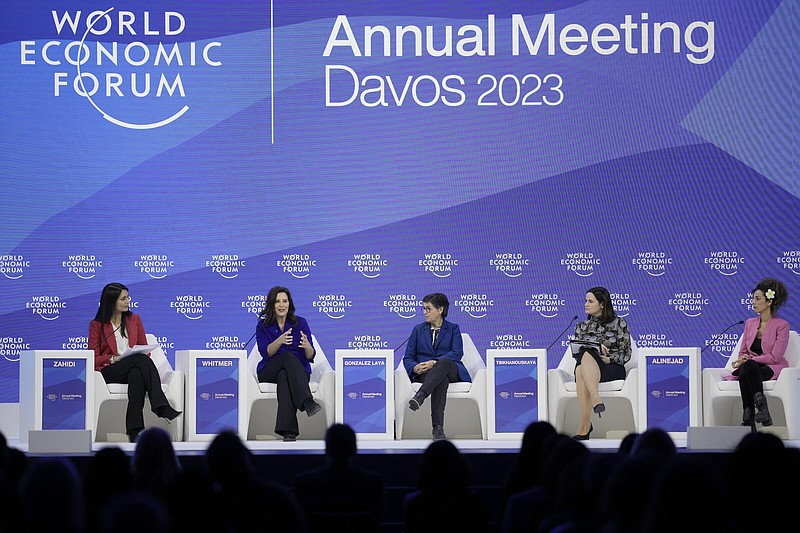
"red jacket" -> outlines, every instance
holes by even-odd
[[[112,355],[118,355],[118,351],[114,332],[114,328],[110,321],[102,324],[98,321],[92,320],[89,325],[89,334],[88,345],[89,349],[93,349],[95,354],[95,370],[99,371],[111,364],[110,359]],[[126,334],[131,347],[138,345],[147,345],[148,343],[141,319],[138,314],[132,314],[126,318]]]

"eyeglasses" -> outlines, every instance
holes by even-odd
[[[424,311],[431,311],[435,308],[433,306],[427,305],[425,306],[423,306]]]

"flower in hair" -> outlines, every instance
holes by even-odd
[[[765,293],[765,297],[769,300],[771,300],[775,298],[775,291],[772,289],[768,289]]]

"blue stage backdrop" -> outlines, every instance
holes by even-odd
[[[240,348],[251,336],[270,286],[285,285],[331,361],[336,348],[396,348],[422,318],[421,297],[441,291],[451,299],[450,319],[471,335],[483,356],[489,347],[546,348],[583,308],[584,293],[593,285],[607,286],[639,346],[707,346],[701,365],[721,367],[742,329],[725,327],[751,315],[750,292],[763,275],[782,279],[791,291],[783,316],[800,328],[800,245],[796,86],[797,2],[772,0],[620,1],[534,0],[497,2],[324,0],[166,1],[29,0],[0,6],[2,209],[0,255],[0,402],[18,402],[19,352],[29,349],[84,349],[102,286],[114,280],[130,286],[134,308],[174,362],[175,349]],[[570,330],[549,349],[548,366],[553,367],[563,355]]]

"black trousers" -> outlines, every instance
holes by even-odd
[[[151,409],[155,412],[160,408],[169,405],[167,398],[161,388],[161,380],[157,369],[151,358],[145,354],[138,354],[129,356],[101,370],[103,376],[106,383],[128,384],[128,402],[126,414],[126,431],[129,435],[133,430],[144,430],[144,418],[143,411],[146,393],[150,399]]]
[[[426,397],[430,397],[431,415],[432,425],[444,425],[444,414],[449,383],[461,381],[458,374],[458,369],[455,363],[448,359],[442,358],[427,372],[420,375],[416,374],[412,374],[412,381],[423,383],[420,389]]]
[[[265,365],[258,373],[259,382],[277,383],[277,397],[278,405],[275,429],[275,433],[282,436],[288,433],[299,434],[299,429],[297,417],[297,411],[304,410],[304,402],[312,399],[312,394],[309,387],[310,376],[295,355],[289,352],[283,352],[269,357]]]
[[[738,377],[743,407],[755,408],[753,394],[763,392],[763,382],[772,378],[774,371],[766,365],[752,360],[749,360],[739,367],[735,373]]]

